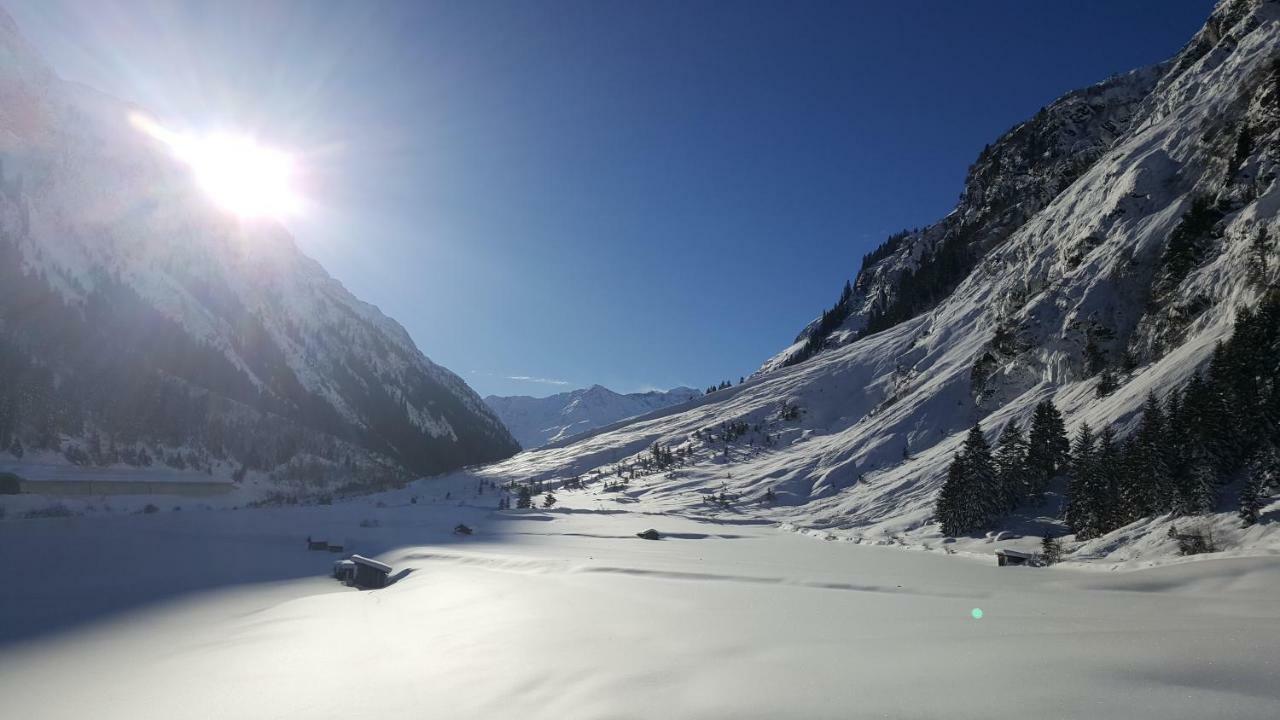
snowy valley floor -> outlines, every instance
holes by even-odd
[[[7,717],[22,718],[865,718],[1276,718],[1280,700],[1280,562],[1273,557],[1213,559],[1136,571],[1000,568],[987,558],[830,542],[755,522],[706,521],[643,510],[604,512],[565,492],[566,509],[500,512],[442,502],[409,504],[403,494],[325,506],[0,521],[6,580],[0,588],[0,693]],[[325,537],[410,572],[388,589],[358,592],[323,577],[335,555],[304,550],[305,536]],[[667,535],[662,541],[642,541],[633,534],[652,526]],[[476,534],[460,539],[449,531],[457,521],[471,524]]]

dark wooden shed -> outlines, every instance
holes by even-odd
[[[999,566],[1006,566],[1033,565],[1036,558],[1034,554],[1007,549],[997,549],[996,553]]]
[[[358,555],[354,555],[349,559],[355,564],[354,577],[350,580],[351,584],[357,587],[367,589],[375,589],[385,587],[387,583],[387,579],[392,568],[386,564]]]

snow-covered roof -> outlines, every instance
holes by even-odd
[[[386,573],[390,573],[392,569],[389,565],[358,555],[354,555],[349,559],[354,562],[380,571]]]
[[[1001,548],[996,550],[996,555],[1004,555],[1009,557],[1013,557],[1030,560],[1035,558],[1035,554],[1010,549]]]

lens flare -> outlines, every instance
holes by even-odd
[[[984,615],[983,609],[979,608],[973,608],[971,612],[971,616],[975,619],[982,619]]]
[[[176,158],[190,167],[197,183],[216,205],[242,218],[267,217],[281,219],[298,214],[302,204],[296,189],[296,164],[291,156],[281,151],[260,145],[250,137],[226,133],[195,135],[173,132],[143,114],[134,113],[130,118],[131,123],[138,129],[166,145]]]

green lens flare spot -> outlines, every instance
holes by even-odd
[[[971,612],[971,616],[975,619],[982,619],[984,614],[983,610],[980,608],[973,608]]]

